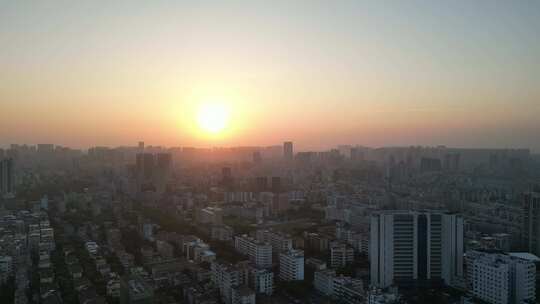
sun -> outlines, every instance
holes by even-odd
[[[221,132],[228,126],[229,122],[230,115],[228,107],[223,104],[205,104],[199,107],[197,117],[197,121],[200,128],[208,133],[217,134]]]

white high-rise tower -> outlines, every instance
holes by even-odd
[[[438,284],[442,283],[450,285],[454,278],[462,276],[463,268],[463,220],[461,216],[437,211],[384,211],[372,215],[371,221],[370,242],[371,286],[383,288],[393,285],[403,286],[419,284]]]

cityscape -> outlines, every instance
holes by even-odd
[[[50,1],[0,1],[0,300],[1,304],[422,304],[540,304],[540,164],[540,2],[528,1],[318,1]]]
[[[0,181],[2,197],[0,234],[3,298],[18,303],[312,303],[533,303],[536,298],[536,277],[540,251],[540,188],[533,186],[540,176],[540,160],[528,150],[494,149],[463,149],[444,147],[411,147],[373,148],[345,145],[321,152],[295,151],[293,142],[287,141],[281,146],[220,148],[208,149],[189,147],[167,148],[147,145],[142,141],[130,147],[94,147],[85,152],[51,144],[17,145],[1,150]]]

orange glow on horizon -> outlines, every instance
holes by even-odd
[[[199,128],[205,132],[210,133],[214,135],[218,135],[222,132],[227,128],[229,124],[230,112],[229,108],[223,103],[208,103],[200,106],[198,110],[197,117],[197,121]]]

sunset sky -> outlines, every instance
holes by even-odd
[[[540,152],[540,1],[272,1],[0,1],[0,146],[12,143],[52,143],[84,148],[95,145],[133,145],[141,139],[150,144],[171,146],[268,145],[291,139],[300,149],[319,149],[338,144],[360,144],[373,146],[422,144],[464,147],[528,147]],[[225,108],[228,115],[225,129],[215,133],[201,125],[201,109],[215,104]]]

